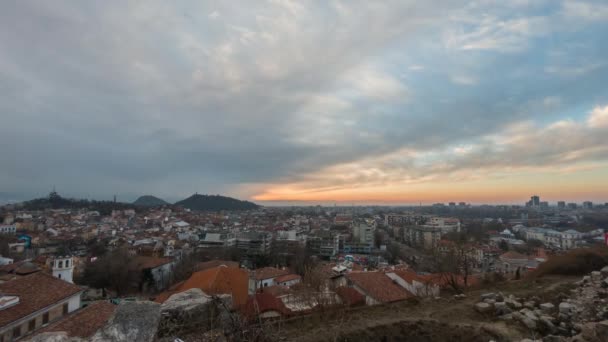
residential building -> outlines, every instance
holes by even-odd
[[[16,232],[16,225],[12,224],[0,224],[0,234],[15,234]]]
[[[87,305],[87,306],[74,312],[66,317],[36,332],[36,334],[44,333],[59,332],[63,333],[69,338],[82,339],[87,341],[92,340],[93,335],[100,329],[106,325],[118,306],[108,301],[97,301]]]
[[[282,286],[290,287],[297,284],[301,282],[302,278],[300,275],[294,274],[285,274],[287,275],[280,276],[274,279],[275,284]]]
[[[321,257],[328,258],[335,256],[340,252],[341,235],[332,231],[326,230],[320,230],[307,237],[306,243],[311,252]]]
[[[236,247],[241,250],[248,255],[262,255],[267,254],[270,252],[272,236],[269,233],[265,232],[250,231],[239,234],[236,241]]]
[[[275,278],[289,274],[289,271],[272,267],[266,267],[258,269],[251,272],[250,285],[250,292],[254,292],[258,289],[271,286],[278,285],[275,281]]]
[[[228,231],[206,231],[199,234],[198,247],[203,248],[217,247],[224,248],[234,247],[236,244],[236,238],[234,234]]]
[[[421,276],[412,270],[397,270],[385,273],[388,277],[414,295],[420,297],[438,297],[440,293],[440,286]]]
[[[353,225],[353,241],[358,243],[363,244],[373,245],[374,241],[374,233],[376,229],[376,225],[375,221],[371,219],[361,220],[356,221]]]
[[[72,312],[80,308],[82,289],[75,285],[42,272],[35,273],[0,284],[0,341],[13,341],[28,335],[58,320]]]
[[[248,272],[242,269],[223,266],[220,266],[202,271],[194,272],[190,278],[173,288],[158,295],[155,299],[156,302],[162,303],[168,299],[172,294],[183,292],[189,289],[198,288],[208,295],[230,295],[232,298],[233,307],[237,308],[241,307],[247,303],[249,293],[248,289],[249,277]]]
[[[165,258],[150,256],[137,256],[136,260],[138,267],[143,273],[143,278],[148,279],[152,283],[143,284],[150,287],[147,289],[157,291],[165,289],[170,283],[172,276],[175,263],[174,259],[170,258]],[[145,276],[147,272],[151,277],[150,279]]]
[[[348,285],[356,290],[364,296],[366,305],[375,305],[383,303],[389,303],[404,300],[414,296],[404,288],[398,285],[390,278],[382,272],[352,272],[345,275],[348,281]]]
[[[519,271],[522,275],[528,268],[529,259],[527,256],[517,252],[509,251],[499,256],[499,261],[497,265],[497,270],[502,273],[514,275]]]

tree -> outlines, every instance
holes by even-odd
[[[441,276],[442,280],[454,290],[458,292],[461,292],[469,286],[469,280],[475,266],[475,260],[470,246],[461,241],[456,241],[453,247],[446,253],[442,255],[435,255],[436,270]]]
[[[384,254],[384,258],[391,264],[395,264],[398,260],[402,258],[401,248],[399,244],[394,242],[390,242],[387,246],[387,250]]]
[[[502,250],[506,252],[507,251],[509,251],[509,247],[508,243],[504,240],[501,240],[498,245],[498,247]]]
[[[136,285],[140,283],[142,276],[134,257],[125,249],[121,248],[109,253],[94,261],[89,261],[86,265],[81,281],[86,284],[96,288],[106,289],[113,289],[119,297],[124,294]]]

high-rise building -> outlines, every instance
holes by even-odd
[[[531,205],[534,207],[539,207],[540,205],[540,197],[537,195],[535,195],[531,197]]]
[[[577,209],[578,206],[577,203],[568,203],[567,206],[570,209]]]
[[[593,207],[593,203],[590,201],[587,201],[583,202],[583,208],[586,209],[592,209]]]
[[[559,209],[565,209],[566,205],[565,201],[558,201],[557,205]]]

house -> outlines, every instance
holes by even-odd
[[[161,290],[167,287],[170,281],[173,272],[174,262],[173,258],[164,258],[149,256],[136,256],[136,262],[139,268],[143,273],[143,278],[150,281],[149,285],[153,286],[153,289],[157,290]]]
[[[16,232],[16,225],[10,224],[0,224],[0,234],[15,234]]]
[[[162,303],[173,294],[182,292],[194,288],[198,288],[208,295],[218,295],[227,294],[232,296],[233,307],[237,308],[246,304],[248,299],[248,281],[249,277],[247,272],[243,269],[224,266],[217,267],[195,272],[185,281],[177,284],[173,287],[157,296],[155,300],[157,302]]]
[[[38,333],[64,332],[68,338],[79,338],[88,340],[100,329],[106,325],[118,306],[107,301],[98,301],[92,303],[87,306],[48,326],[38,331]]]
[[[336,288],[335,292],[340,298],[343,304],[347,306],[354,306],[365,305],[365,297],[359,292],[353,288],[341,286],[341,287]]]
[[[285,305],[281,299],[270,293],[265,292],[261,292],[255,294],[249,298],[243,310],[244,314],[250,320],[259,319],[269,319],[289,316],[291,312]]]
[[[388,277],[414,295],[421,297],[438,297],[440,293],[440,285],[433,281],[428,277],[421,276],[411,270],[395,270],[390,272],[386,273],[387,277]]]
[[[278,285],[290,287],[301,282],[302,278],[300,275],[294,274],[287,274],[278,277],[274,279],[275,284]]]
[[[212,261],[203,262],[199,262],[195,267],[197,271],[201,271],[221,266],[224,266],[232,268],[239,268],[239,263],[234,261],[218,260],[210,260]]]
[[[266,267],[258,269],[251,272],[252,277],[250,281],[250,290],[254,291],[264,287],[276,285],[275,280],[277,277],[289,274],[288,270],[284,270],[272,267]]]
[[[42,272],[35,273],[0,284],[0,341],[13,341],[30,334],[62,318],[72,312],[80,309],[82,288]]]
[[[381,272],[352,272],[345,275],[348,282],[349,286],[355,289],[360,293],[365,296],[365,301],[366,305],[374,305],[384,303],[389,303],[404,300],[413,296],[414,295],[404,288],[398,285],[390,278],[385,274]]]
[[[516,274],[518,268],[521,272],[525,272],[527,268],[529,260],[528,256],[522,254],[517,252],[509,251],[499,256],[499,261],[497,267],[497,271],[507,274]]]

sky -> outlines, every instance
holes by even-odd
[[[461,201],[476,203],[522,203],[535,193],[548,200],[608,202],[608,1],[511,0],[437,1],[300,0],[194,1],[52,1],[10,0],[0,3],[0,201],[21,200],[46,195],[55,187],[60,194],[74,197],[130,201],[144,194],[152,194],[173,202],[195,193],[223,194],[262,203],[331,203],[404,204]]]

